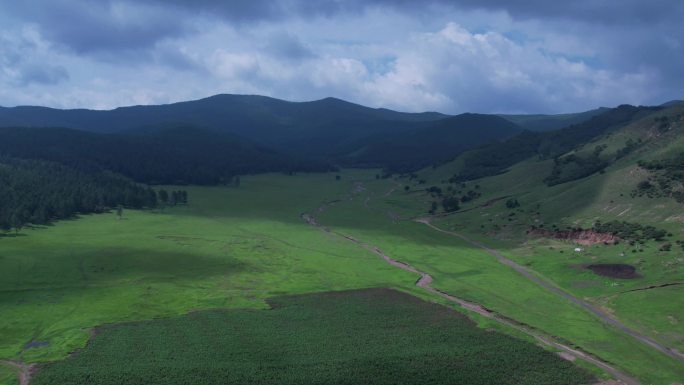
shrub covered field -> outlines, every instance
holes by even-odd
[[[195,312],[186,316],[102,327],[84,350],[67,359],[43,366],[31,384],[147,384],[394,384],[526,384],[583,384],[592,382],[592,376],[559,357],[532,344],[478,327],[454,310],[390,289],[368,289],[296,296],[279,297],[271,301],[272,310],[223,310]]]

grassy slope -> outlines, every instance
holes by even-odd
[[[684,336],[680,326],[684,316],[684,286],[624,293],[632,289],[684,280],[684,260],[681,249],[675,246],[671,252],[659,252],[659,242],[649,241],[641,252],[635,252],[625,243],[615,246],[596,245],[588,248],[581,254],[573,253],[574,245],[558,241],[526,238],[525,231],[530,225],[589,226],[597,219],[605,221],[616,219],[654,225],[674,233],[671,241],[684,238],[681,213],[683,206],[670,199],[631,198],[630,191],[644,178],[643,171],[635,167],[638,159],[655,159],[684,150],[684,125],[682,121],[667,133],[658,134],[653,117],[663,115],[678,116],[684,111],[680,106],[644,118],[631,125],[578,149],[578,153],[589,151],[597,145],[608,144],[607,153],[622,147],[628,138],[645,140],[645,145],[608,167],[605,174],[596,174],[584,179],[550,187],[543,184],[553,165],[552,161],[529,160],[516,165],[508,173],[468,183],[468,190],[478,183],[483,196],[465,209],[505,195],[512,195],[520,201],[521,207],[515,210],[506,209],[503,200],[486,207],[444,217],[437,223],[442,227],[469,233],[502,250],[507,255],[548,277],[568,291],[604,306],[627,324],[671,346],[684,350]],[[597,262],[617,262],[635,264],[644,277],[637,280],[619,280],[602,277],[572,266]],[[458,159],[453,163],[421,172],[419,177],[427,179],[427,185],[417,185],[406,180],[399,181],[416,189],[440,183],[452,175],[461,166]],[[430,202],[423,193],[403,194],[392,202],[408,208],[405,212],[427,211]],[[597,352],[614,350],[613,362],[630,361],[627,345],[614,349],[608,347],[617,344],[617,339],[595,344],[592,350]],[[591,346],[591,327],[577,327],[585,336],[567,337],[586,348]],[[635,371],[654,372],[649,366],[636,362],[627,366]],[[684,377],[680,362],[669,364],[678,375],[669,377],[673,380]],[[551,318],[534,320],[548,331],[555,319]],[[435,276],[439,286],[439,273],[445,266],[440,260]]]
[[[616,246],[593,246],[580,256],[569,256],[558,261],[558,253],[549,250],[544,242],[533,251],[546,266],[538,268],[546,274],[557,276],[560,283],[582,296],[592,297],[596,302],[604,304],[619,317],[653,337],[684,351],[684,334],[679,323],[684,321],[684,286],[638,292],[626,292],[629,290],[674,282],[684,282],[684,251],[676,245],[671,252],[660,251],[659,247],[663,242],[650,241],[639,252],[625,242]],[[587,227],[597,219],[604,221],[615,219],[651,225],[665,229],[674,235],[667,242],[684,239],[684,219],[681,215],[684,207],[673,200],[665,198],[651,199],[643,197],[631,198],[629,193],[635,188],[637,183],[645,179],[645,171],[636,167],[635,162],[639,159],[651,160],[670,156],[684,150],[684,124],[680,122],[678,128],[658,137],[651,118],[647,118],[595,143],[610,145],[616,142],[624,143],[627,138],[642,138],[647,143],[632,155],[608,168],[606,174],[593,176],[586,181],[576,183],[574,190],[586,192],[587,196],[570,193],[585,205],[572,213],[559,217],[560,208],[552,207],[550,220],[574,223]],[[589,262],[628,263],[637,266],[643,278],[631,281],[597,278],[585,271],[567,270],[567,264],[580,264]],[[532,250],[525,248],[517,251],[524,256],[530,256]],[[684,112],[684,108],[677,108],[669,114]]]
[[[127,384],[184,384],[191,383],[214,384],[394,384],[398,383],[423,384],[578,384],[592,381],[589,374],[534,345],[477,328],[464,317],[448,309],[396,291],[377,289],[272,298],[273,309],[268,311],[237,310],[196,312],[184,317],[104,327],[85,350],[74,357],[48,366],[40,370],[34,381],[36,385],[61,383],[86,384],[119,384],[124,377]]]
[[[609,167],[603,175],[597,174],[585,179],[548,188],[542,185],[541,180],[550,166],[550,162],[529,162],[517,166],[508,174],[479,181],[485,191],[508,191],[520,199],[522,212],[517,212],[516,220],[508,222],[506,217],[511,212],[503,207],[503,202],[489,210],[478,210],[455,216],[450,226],[473,228],[484,224],[486,231],[496,231],[499,236],[515,239],[530,225],[542,223],[589,227],[598,219],[605,221],[616,219],[651,225],[668,230],[674,235],[668,242],[684,238],[684,227],[682,223],[682,205],[668,198],[651,199],[643,197],[630,198],[630,193],[645,176],[645,172],[634,165],[638,159],[656,159],[670,156],[684,149],[684,123],[666,134],[657,134],[652,116],[638,122],[582,148],[578,152],[604,144],[615,150],[629,138],[645,140],[645,145],[632,154]],[[507,243],[522,262],[532,265],[534,269],[552,278],[564,287],[580,296],[593,298],[596,302],[604,304],[621,318],[646,333],[684,351],[684,336],[678,324],[684,317],[683,295],[672,296],[671,292],[684,293],[684,287],[675,287],[638,293],[625,291],[649,286],[684,281],[684,257],[680,248],[676,247],[670,252],[658,251],[661,242],[650,241],[641,251],[633,252],[634,248],[625,243],[615,246],[599,245],[587,248],[582,255],[567,253],[572,249],[563,243],[545,240],[536,240],[521,247]],[[569,268],[570,266],[596,262],[627,263],[637,266],[644,278],[630,281],[597,277],[587,271]],[[628,298],[649,298],[647,311],[635,311],[637,307]],[[677,115],[684,111],[681,107],[657,115]],[[559,254],[563,248],[567,254]],[[493,228],[498,223],[500,230]]]
[[[387,185],[373,181],[365,181],[367,189],[352,200],[338,203],[319,215],[320,222],[368,243],[376,245],[393,258],[409,263],[434,277],[434,287],[484,305],[495,311],[577,345],[583,349],[619,366],[638,377],[656,384],[666,384],[684,376],[684,370],[680,362],[658,353],[602,324],[599,320],[555,295],[550,293],[496,261],[492,256],[480,249],[475,248],[458,239],[435,232],[426,226],[408,221],[393,221],[392,217],[398,214],[408,215],[416,214],[418,207],[428,207],[425,203],[416,204],[416,195],[398,191],[386,198]],[[366,208],[366,197],[371,197]],[[515,250],[504,250],[508,254]]]

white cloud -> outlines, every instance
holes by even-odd
[[[633,101],[638,98],[620,89],[625,88],[642,90],[653,80],[652,74],[642,73],[615,74],[605,70],[591,68],[581,61],[546,54],[535,45],[516,42],[497,32],[471,33],[455,23],[449,23],[441,30],[416,36],[396,53],[397,57],[393,70],[368,82],[364,88],[388,104],[410,110],[435,108],[465,111],[502,112],[522,112],[536,109],[548,111],[571,110],[575,108],[588,108],[606,103],[615,103]],[[383,97],[388,89],[392,90],[390,98]]]

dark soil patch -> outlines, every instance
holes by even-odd
[[[33,348],[37,348],[49,346],[49,342],[45,341],[32,341],[24,345],[24,350],[27,350]]]
[[[623,279],[633,279],[641,277],[636,272],[636,267],[626,264],[592,264],[585,267],[598,275],[614,278]]]

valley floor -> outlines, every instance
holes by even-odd
[[[684,363],[600,320],[596,315],[513,270],[480,247],[411,220],[425,213],[424,202],[405,192],[397,181],[377,179],[372,171],[345,171],[337,181],[334,174],[244,176],[240,188],[187,188],[191,204],[154,211],[125,211],[121,221],[113,214],[92,215],[0,239],[0,359],[26,363],[44,363],[62,359],[87,345],[93,328],[125,322],[175,317],[202,309],[267,309],[271,297],[381,287],[396,289],[464,311],[482,327],[492,328],[536,344],[547,340],[546,348],[556,351],[570,349],[577,352],[575,363],[600,376],[620,377],[628,383],[669,384],[684,379]],[[568,288],[569,279],[553,274],[542,261],[531,265],[535,274],[592,303],[599,297]],[[508,243],[492,242],[506,256],[526,266],[528,260],[520,250]],[[0,384],[12,384],[14,368],[0,365]],[[572,279],[603,283],[601,279],[579,270]],[[630,327],[653,338],[643,327],[628,317],[623,320]],[[434,223],[447,230],[453,225],[448,218]],[[612,315],[623,321],[622,312]]]

